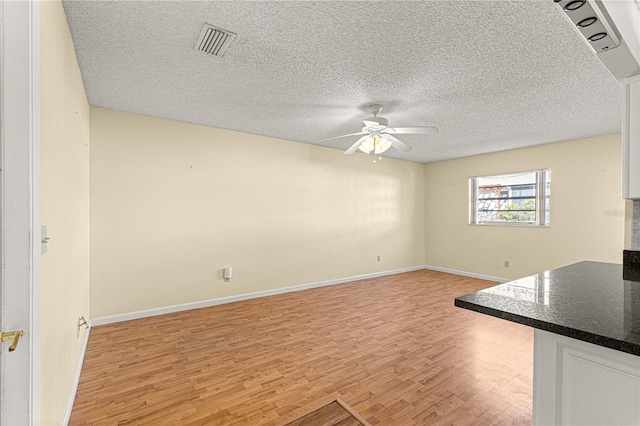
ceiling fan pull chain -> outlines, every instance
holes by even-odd
[[[377,137],[374,137],[373,140],[373,147],[371,152],[373,155],[373,159],[374,157],[373,163],[376,163],[376,151],[378,150],[379,140]],[[375,114],[374,115],[375,117]]]

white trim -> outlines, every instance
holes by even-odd
[[[145,310],[91,319],[90,326],[97,326],[166,314],[236,302],[280,294],[345,283],[367,279],[391,275],[425,269],[424,265],[410,267],[392,270],[324,281],[291,286],[250,293],[200,301]]]
[[[458,275],[475,278],[502,283],[513,281],[510,279],[480,274],[469,272],[453,269],[441,267],[429,265],[425,265],[424,269],[442,272]]]
[[[31,417],[33,424],[40,424],[41,406],[40,407],[41,377],[40,347],[41,340],[41,211],[41,83],[41,6],[39,1],[33,1],[31,8],[31,16],[30,31],[31,37],[30,56],[31,68],[30,73],[31,85],[31,135],[32,139],[31,154],[31,161],[32,165],[31,178],[32,214],[31,218],[32,230],[31,240],[32,276],[30,301],[31,307]]]
[[[40,424],[40,301],[39,297],[40,263],[39,239],[40,231],[40,50],[40,1],[23,2],[1,2],[2,13],[0,59],[0,101],[2,149],[3,189],[2,217],[3,259],[2,306],[0,312],[4,331],[21,330],[25,333],[16,351],[10,355],[3,355],[0,374],[2,378],[0,424]]]
[[[640,172],[637,166],[640,162],[640,120],[637,118],[640,113],[640,80],[635,82],[624,85],[622,127],[622,197],[629,199],[640,199]]]
[[[63,419],[62,424],[64,426],[68,426],[74,403],[85,357],[86,350],[88,344],[91,327],[89,326],[85,333],[83,344],[76,369],[76,370],[68,400]]]

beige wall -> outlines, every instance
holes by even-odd
[[[424,263],[424,165],[387,158],[374,165],[366,155],[345,156],[341,151],[281,140],[96,108],[91,108],[91,305],[93,318],[134,311],[419,265]],[[221,269],[227,266],[233,267],[233,278],[229,283],[222,280]]]
[[[621,164],[620,135],[616,134],[496,153],[435,163],[426,164],[426,264],[503,278],[516,278],[583,260],[621,262],[624,239],[624,202],[621,198]],[[551,168],[551,226],[547,228],[484,226],[469,225],[469,177],[531,170]],[[510,268],[504,268],[504,260],[510,260]]]
[[[95,108],[89,109],[61,2],[42,3],[42,220],[48,227],[52,242],[42,261],[41,424],[59,424],[64,414],[85,331],[75,332],[78,316],[97,317],[426,264],[499,277],[514,278],[585,259],[620,262],[623,245],[624,203],[620,198],[620,137],[613,135],[423,165],[388,159],[374,165],[366,155],[345,156],[337,150]],[[551,228],[468,226],[468,176],[537,169],[552,168]],[[220,270],[227,265],[235,268],[232,282],[223,282]],[[511,268],[502,266],[509,259]]]
[[[59,425],[64,415],[81,349],[85,331],[77,332],[78,316],[89,318],[89,109],[62,5],[59,1],[41,3],[41,123],[42,223],[47,226],[51,238],[48,251],[42,258],[41,303],[41,423],[45,425]]]

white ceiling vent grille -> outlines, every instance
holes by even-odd
[[[215,56],[222,57],[236,36],[236,34],[216,27],[209,24],[205,23],[202,29],[194,47],[195,49]]]

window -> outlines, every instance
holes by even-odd
[[[550,186],[550,169],[493,176],[470,177],[470,224],[483,225],[514,225],[537,226],[548,226],[550,222],[549,206]]]

